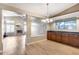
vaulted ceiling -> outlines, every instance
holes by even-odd
[[[46,3],[8,3],[5,5],[7,5],[18,8],[25,11],[25,12],[29,12],[31,15],[35,16],[39,16],[46,17],[47,15],[47,8]],[[48,13],[49,15],[47,16],[53,16],[71,7],[77,4],[75,3],[49,3],[48,8]]]

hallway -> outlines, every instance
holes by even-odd
[[[19,55],[20,53],[20,55],[24,54],[25,44],[25,37],[27,36],[18,36],[14,37],[7,37],[3,39],[3,44],[4,42],[3,47],[3,55]]]

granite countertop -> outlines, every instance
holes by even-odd
[[[47,31],[52,31],[63,32],[70,32],[79,33],[79,31],[73,31],[61,30],[49,30]]]

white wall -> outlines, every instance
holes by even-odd
[[[0,9],[0,55],[3,51],[3,47],[2,38],[2,11]]]
[[[32,27],[31,26],[32,26],[32,19],[31,19],[31,16],[28,16],[28,19],[27,19],[27,44],[32,43],[32,42],[36,42],[41,40],[45,40],[46,39],[46,33],[44,35],[36,35],[35,33],[34,34],[32,33]],[[42,30],[40,26],[40,29],[39,29],[40,31]],[[38,19],[37,19],[38,20]],[[37,28],[38,28],[38,27]],[[33,36],[34,35],[34,36]]]

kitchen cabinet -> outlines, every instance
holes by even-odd
[[[47,39],[50,40],[62,43],[67,44],[72,46],[79,47],[79,32],[72,32],[60,31],[47,31]]]

